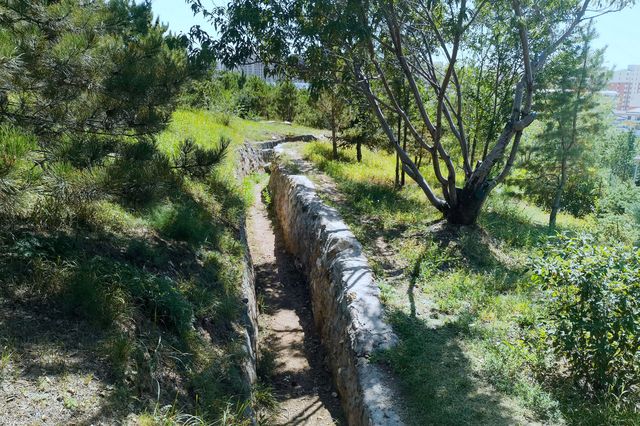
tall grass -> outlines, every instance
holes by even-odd
[[[338,160],[332,160],[330,145],[315,142],[305,146],[305,157],[334,179],[341,194],[340,201],[334,203],[364,245],[376,274],[389,317],[401,341],[396,348],[378,356],[379,360],[388,363],[399,376],[412,421],[417,424],[524,424],[533,421],[552,424],[632,424],[629,419],[639,420],[635,413],[614,411],[606,402],[586,400],[557,368],[563,363],[551,353],[543,331],[538,326],[545,309],[529,279],[530,259],[549,235],[547,213],[535,206],[499,191],[492,194],[480,218],[478,227],[457,229],[441,227],[428,231],[441,216],[427,201],[416,185],[410,182],[400,190],[394,188],[395,156],[385,152],[364,150],[362,163],[355,162],[355,150],[343,149]],[[563,214],[558,219],[558,231],[573,233],[594,227],[591,218],[579,219]],[[398,280],[398,270],[404,273]]]
[[[109,367],[106,379],[117,389],[106,403],[116,423],[132,414],[141,414],[140,421],[172,424],[188,418],[203,424],[243,422],[238,413],[253,399],[242,378],[241,314],[244,306],[239,293],[245,248],[239,233],[250,198],[252,179],[237,183],[234,171],[236,164],[235,151],[244,141],[315,132],[311,129],[277,123],[266,123],[220,117],[208,111],[177,110],[166,130],[153,140],[131,143],[127,140],[115,147],[115,155],[103,155],[90,167],[70,162],[56,162],[45,177],[46,192],[22,194],[31,202],[9,222],[0,223],[0,305],[41,306],[54,313],[61,312],[67,319],[87,323],[95,332],[95,350]],[[233,141],[223,162],[210,173],[193,178],[172,168],[172,160],[184,140],[191,137],[200,148],[216,148],[224,136]],[[6,330],[0,330],[0,346],[25,336],[4,336]],[[4,351],[14,359],[20,358],[20,344]],[[51,350],[65,352],[65,342],[50,341]],[[74,147],[65,147],[64,158],[75,155]],[[157,407],[172,406],[172,410],[157,411]]]

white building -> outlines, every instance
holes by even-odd
[[[275,84],[278,80],[274,77],[265,72],[266,71],[264,63],[258,60],[251,60],[245,64],[237,66],[231,69],[228,68],[220,64],[217,65],[217,69],[220,70],[234,71],[237,72],[242,73],[247,76],[256,76],[268,82],[268,83]]]
[[[640,65],[630,65],[625,69],[614,71],[612,80],[610,81],[608,89],[618,92],[616,109],[622,111],[626,111],[631,109],[640,107]]]

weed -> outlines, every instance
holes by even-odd
[[[271,209],[272,201],[270,192],[268,186],[265,186],[261,192],[262,201],[267,209]]]
[[[13,354],[13,351],[6,345],[2,347],[2,351],[0,353],[0,371],[2,371],[6,368],[7,368],[10,362],[11,362],[11,358]]]
[[[262,382],[267,383],[271,381],[272,377],[275,372],[276,366],[276,358],[275,353],[271,350],[265,345],[265,347],[260,349],[260,354],[259,359],[257,365],[257,372],[258,376]]]
[[[78,400],[72,397],[64,397],[63,402],[63,406],[67,409],[73,411],[78,410],[79,406]]]

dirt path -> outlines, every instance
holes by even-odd
[[[324,355],[314,326],[307,286],[303,276],[296,270],[293,258],[285,252],[279,233],[273,227],[260,193],[267,183],[255,184],[254,195],[255,202],[250,212],[248,223],[249,245],[256,272],[256,290],[263,303],[259,318],[260,340],[259,345],[261,349],[259,363],[271,366],[271,382],[280,405],[275,420],[277,425],[325,425],[344,424],[337,394],[332,385],[330,375],[323,361]]]

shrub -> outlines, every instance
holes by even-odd
[[[598,231],[606,238],[610,238],[614,237],[621,240],[636,243],[640,237],[640,233],[638,230],[638,224],[640,224],[640,190],[631,183],[619,181],[615,179],[606,188],[602,196],[598,201],[596,211],[596,218],[598,226]]]
[[[240,117],[245,118],[251,118],[255,117],[270,118],[270,114],[272,91],[272,87],[262,79],[256,76],[250,76],[243,87],[238,96],[237,107],[237,111]]]
[[[594,244],[591,236],[573,237],[559,236],[545,248],[545,255],[538,260],[535,269],[534,280],[543,290],[547,296],[550,334],[555,352],[567,360],[572,373],[579,383],[595,396],[615,396],[622,399],[635,392],[640,384],[640,251],[619,246],[603,246]]]

